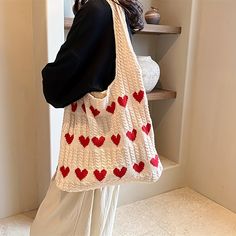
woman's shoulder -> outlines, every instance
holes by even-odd
[[[95,21],[97,17],[103,18],[103,20],[105,16],[110,17],[112,13],[109,3],[105,0],[88,0],[81,8],[76,15],[75,17],[76,19],[77,15],[84,14],[89,14],[91,18],[93,18]],[[96,24],[96,21],[93,23]]]

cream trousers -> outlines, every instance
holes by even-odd
[[[39,208],[30,229],[30,236],[112,236],[112,233],[116,210],[119,193],[120,185],[107,186],[99,189],[80,192],[66,192],[59,189],[55,183],[55,173],[52,178],[48,189],[46,195]]]

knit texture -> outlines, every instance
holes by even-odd
[[[125,14],[122,8],[111,0],[107,0],[111,7],[113,15],[114,29],[116,44],[116,77],[102,96],[96,96],[93,92],[89,93],[74,103],[64,108],[64,112],[58,165],[55,178],[57,187],[64,191],[71,192],[76,192],[94,189],[109,185],[119,184],[127,182],[144,182],[148,183],[155,182],[160,178],[163,168],[156,149],[153,126],[148,105],[148,101],[143,82],[141,69],[139,65],[130,40],[125,19]]]

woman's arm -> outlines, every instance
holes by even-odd
[[[80,10],[76,15],[65,42],[61,47],[54,62],[48,64],[42,69],[43,85],[43,92],[47,102],[56,108],[62,108],[83,97],[87,92],[94,91],[104,91],[114,78],[115,70],[115,43],[113,26],[112,13],[110,7],[106,1],[98,0],[100,1],[88,1]]]

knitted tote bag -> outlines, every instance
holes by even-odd
[[[157,181],[161,175],[163,170],[155,145],[154,133],[148,105],[148,101],[143,82],[141,69],[139,65],[130,40],[126,23],[123,9],[111,0],[106,0],[110,5],[112,10],[116,47],[116,73],[115,78],[106,90],[102,92],[103,96],[97,97],[94,92],[89,93],[74,103],[64,108],[64,114],[61,135],[60,148],[58,164],[55,178],[57,187],[64,191],[73,192],[84,191],[127,182],[144,182],[149,183]]]

